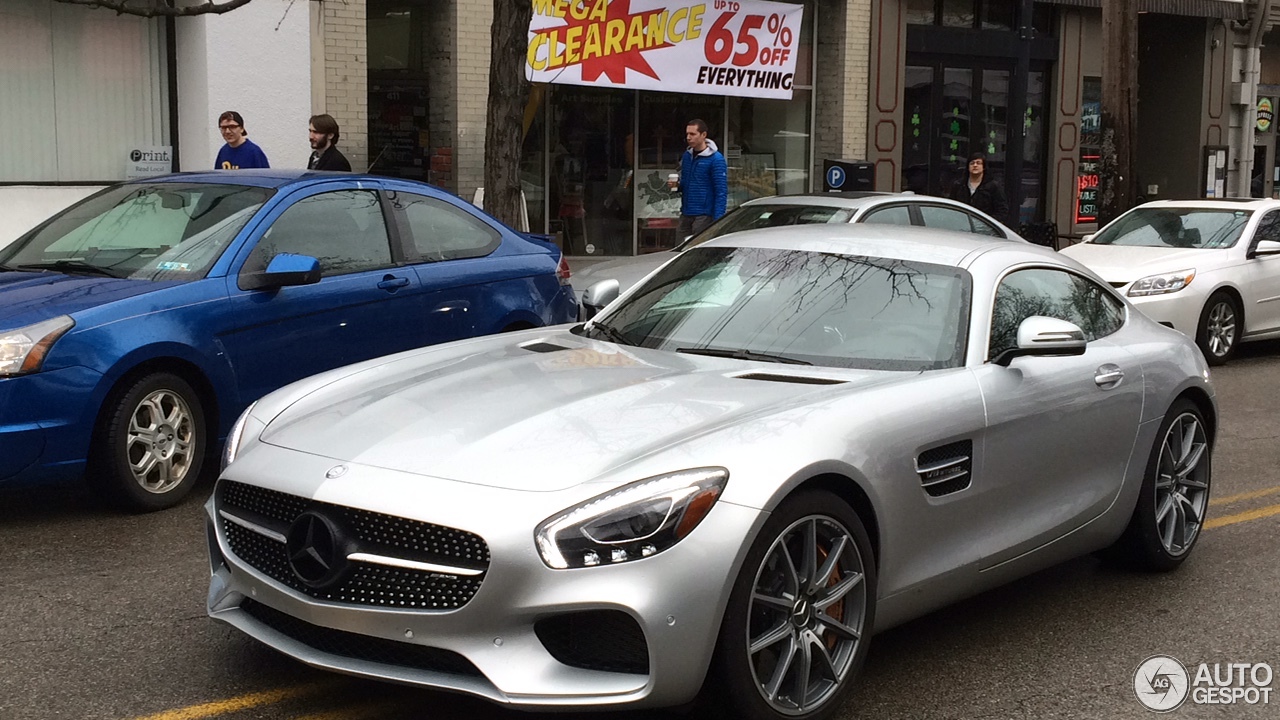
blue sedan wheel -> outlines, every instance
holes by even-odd
[[[157,373],[139,379],[121,393],[115,394],[95,454],[95,461],[91,471],[101,489],[120,505],[135,511],[151,511],[173,506],[185,496],[198,479],[207,449],[206,422],[199,396],[187,382],[170,373]]]

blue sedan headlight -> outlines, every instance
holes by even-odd
[[[723,468],[698,468],[658,476],[635,482],[577,505],[540,524],[534,536],[543,561],[550,567],[558,569],[587,567],[625,562],[651,556],[670,548],[686,536],[705,518],[720,495],[728,478],[728,471]]]
[[[41,368],[45,358],[54,343],[76,324],[72,318],[64,315],[18,329],[7,331],[0,331],[0,377],[13,376],[38,372]]]

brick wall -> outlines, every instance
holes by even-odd
[[[868,158],[868,109],[869,95],[871,0],[818,0],[817,15],[817,46],[815,71],[815,164],[812,177],[815,191],[822,188],[822,167],[824,158],[840,158],[863,160]]]
[[[472,199],[476,188],[483,185],[485,132],[488,100],[488,85],[493,7],[489,0],[462,0],[463,10],[457,14],[457,32],[455,37],[456,79],[456,130],[453,162],[458,194],[468,200]]]
[[[364,170],[368,162],[368,93],[366,8],[364,0],[319,0],[323,5],[325,89],[324,111],[336,118],[341,130],[340,148],[356,171]]]
[[[457,89],[455,63],[456,51],[456,20],[458,13],[458,0],[431,0],[426,6],[426,16],[423,29],[423,41],[424,65],[428,79],[428,110],[427,125],[430,153],[427,181],[450,191],[457,191],[453,163],[454,132],[456,123],[456,107]]]

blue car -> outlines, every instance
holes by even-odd
[[[234,420],[247,405],[271,390],[325,370],[413,348],[486,334],[570,322],[578,313],[567,265],[554,244],[509,228],[456,197],[425,184],[362,175],[293,171],[226,171],[177,175],[109,187],[48,220],[0,252],[0,484],[86,478],[107,497],[132,510],[156,510],[178,503],[214,459]]]

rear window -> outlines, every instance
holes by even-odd
[[[770,204],[752,204],[735,209],[678,248],[684,250],[733,232],[790,225],[848,223],[855,211],[847,208],[814,205]]]

